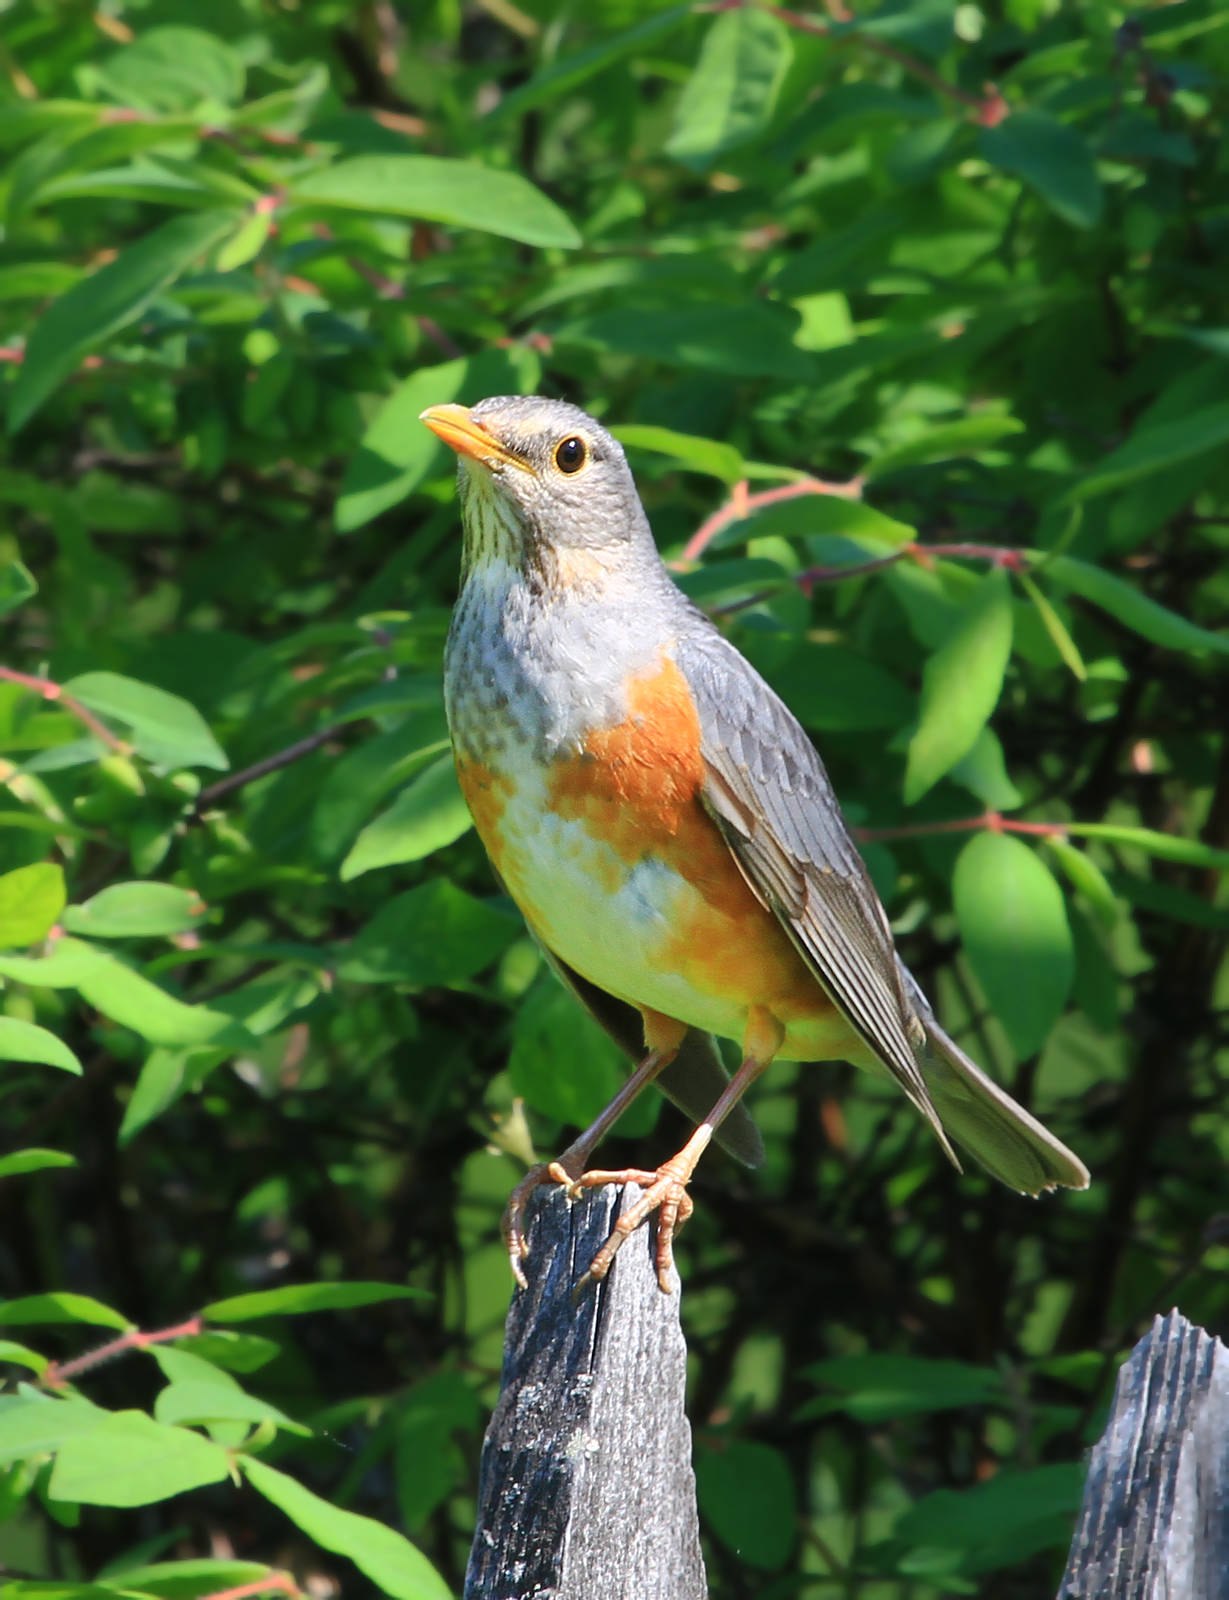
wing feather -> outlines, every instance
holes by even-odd
[[[890,927],[861,858],[849,834],[822,761],[794,716],[719,634],[698,631],[679,641],[676,654],[697,705],[706,775],[705,804],[723,831],[751,887],[780,920],[836,1006],[934,1129],[948,1154],[952,1154],[917,1060],[925,1030],[903,988]]]

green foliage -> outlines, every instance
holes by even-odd
[[[681,1255],[713,1595],[1028,1596],[1052,1591],[1114,1353],[1172,1301],[1214,1330],[1229,1326],[1229,1259],[1212,1220],[1224,1209],[1229,809],[1224,727],[1229,472],[1226,88],[1229,12],[1214,0],[1142,8],[905,0],[807,9],[561,0],[78,5],[17,0],[0,55],[4,454],[0,462],[0,1090],[6,1108],[0,1265],[0,1561],[3,1595],[201,1597],[260,1582],[301,1591],[434,1597],[459,1591],[509,1286],[497,1216],[533,1145],[552,1152],[619,1080],[612,1048],[561,994],[482,859],[447,765],[439,664],[458,564],[452,462],[416,418],[425,405],[515,391],[567,395],[623,438],[664,555],[817,736],[906,953],[955,1033],[1088,1159],[1094,1189],[1034,1205],[948,1171],[909,1110],[843,1069],[775,1068],[755,1097],[769,1158],[757,1176],[706,1157]],[[650,1098],[602,1153],[615,1166],[674,1149],[682,1127]]]

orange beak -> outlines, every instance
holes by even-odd
[[[476,420],[472,416],[469,409],[459,404],[441,404],[429,407],[420,414],[420,420],[444,443],[461,456],[469,458],[483,465],[496,462],[529,470],[526,462],[509,450]]]

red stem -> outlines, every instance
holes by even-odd
[[[0,665],[0,680],[11,682],[38,694],[47,702],[60,705],[83,724],[90,733],[111,750],[118,751],[126,749],[124,743],[93,713],[73,697],[65,692],[60,685],[50,680],[23,673]]]
[[[51,1362],[44,1371],[41,1381],[46,1387],[58,1388],[80,1375],[133,1350],[142,1350],[183,1337],[201,1334],[205,1325],[201,1316],[196,1315],[174,1326],[146,1333],[134,1328],[89,1352],[63,1363]]]
[[[295,1597],[301,1597],[303,1592],[287,1572],[274,1572],[250,1583],[233,1587],[204,1596],[201,1600],[244,1600],[248,1597],[271,1593],[280,1593]]]
[[[882,828],[853,828],[853,832],[859,843],[868,843],[983,830],[998,833],[1010,833],[1040,837],[1065,837],[1066,824],[1023,821],[1005,818],[997,811],[988,811],[976,817]]]
[[[810,478],[754,494],[749,494],[746,479],[736,484],[728,501],[702,523],[685,546],[680,559],[687,562],[696,560],[724,528],[770,505],[812,494],[829,495],[849,499],[861,499],[863,481],[860,476],[845,483],[828,483],[814,478]]]

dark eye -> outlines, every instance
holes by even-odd
[[[586,464],[589,454],[587,445],[581,437],[569,436],[562,440],[555,449],[554,458],[555,464],[560,471],[566,474],[574,474]]]

